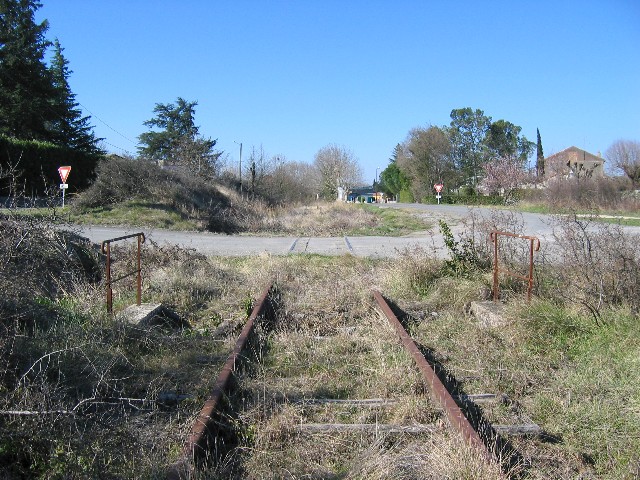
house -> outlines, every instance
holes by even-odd
[[[348,194],[346,200],[349,202],[372,203],[378,203],[382,202],[384,196],[382,192],[376,191],[373,186],[365,186],[351,189]]]
[[[545,180],[576,177],[577,178],[600,178],[604,177],[604,164],[605,160],[598,154],[597,156],[573,146],[544,159]]]

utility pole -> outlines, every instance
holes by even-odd
[[[240,148],[239,161],[239,172],[240,186],[240,190],[241,196],[243,191],[242,180],[242,142],[238,142],[234,141],[234,143],[238,144]]]

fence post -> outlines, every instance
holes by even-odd
[[[494,245],[493,289],[493,301],[497,303],[499,288],[499,272],[522,280],[527,281],[527,299],[530,303],[533,286],[533,261],[534,251],[539,251],[540,247],[540,240],[534,236],[528,236],[494,230],[490,232],[490,240]],[[528,275],[524,276],[499,267],[498,248],[498,240],[500,235],[515,238],[519,238],[529,240],[530,244],[529,253],[529,266]]]
[[[106,290],[107,312],[111,314],[113,313],[112,284],[118,281],[137,273],[137,290],[136,295],[137,305],[141,305],[141,290],[142,286],[141,267],[141,244],[145,242],[145,237],[144,233],[140,232],[138,233],[124,236],[106,240],[102,242],[101,250],[103,254],[106,254]],[[111,272],[111,243],[133,237],[137,237],[137,267],[135,271],[126,273],[116,279],[112,279]]]

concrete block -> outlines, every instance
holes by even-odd
[[[122,311],[116,314],[116,318],[121,321],[134,325],[144,327],[150,327],[157,326],[171,328],[190,328],[189,323],[185,320],[181,319],[179,315],[169,309],[161,304],[144,303],[140,305],[132,305],[126,308]]]
[[[505,306],[501,303],[495,303],[492,301],[482,301],[478,302],[471,302],[470,310],[478,320],[481,325],[488,328],[501,326],[507,323],[507,320],[505,314]]]

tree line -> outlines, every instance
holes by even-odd
[[[412,128],[403,142],[397,144],[386,168],[381,172],[379,188],[390,195],[401,197],[408,201],[419,201],[433,194],[433,185],[439,183],[444,185],[445,191],[450,192],[464,189],[466,194],[474,194],[480,189],[490,193],[508,193],[527,180],[529,156],[537,149],[537,172],[543,172],[542,146],[539,131],[537,146],[523,135],[521,127],[502,119],[494,121],[481,110],[467,107],[451,110],[449,125]]]
[[[288,160],[283,154],[267,155],[262,145],[249,147],[246,160],[236,168],[226,164],[227,159],[223,152],[215,149],[218,140],[202,136],[195,122],[195,109],[198,101],[187,101],[179,96],[175,102],[165,104],[157,103],[153,109],[154,116],[143,123],[150,129],[138,137],[139,141],[138,153],[141,159],[154,161],[168,168],[176,168],[207,180],[215,178],[228,180],[236,183],[238,188],[250,198],[259,197],[271,203],[299,202],[320,198],[334,200],[347,193],[352,188],[362,183],[362,171],[354,154],[346,147],[330,144],[318,150],[312,164]]]
[[[14,139],[40,141],[90,154],[104,154],[99,145],[101,140],[95,136],[89,117],[84,115],[69,84],[70,68],[59,39],[50,40],[45,37],[49,26],[46,20],[39,23],[35,22],[35,14],[42,4],[35,0],[0,0],[0,135]],[[46,57],[51,48],[53,53],[48,63]]]
[[[524,184],[545,181],[545,160],[540,132],[537,128],[536,143],[528,140],[522,133],[521,127],[502,119],[494,121],[481,110],[467,107],[451,110],[449,125],[418,127],[411,130],[404,141],[397,144],[393,151],[388,165],[381,173],[377,189],[403,201],[422,201],[434,195],[434,184],[443,184],[445,192],[451,194],[456,192],[466,199],[481,192],[500,196],[505,202]],[[629,140],[616,140],[607,150],[605,155],[611,172],[619,172],[629,179],[631,187],[636,189],[640,187],[640,142]],[[535,159],[533,167],[528,164],[535,150]]]

